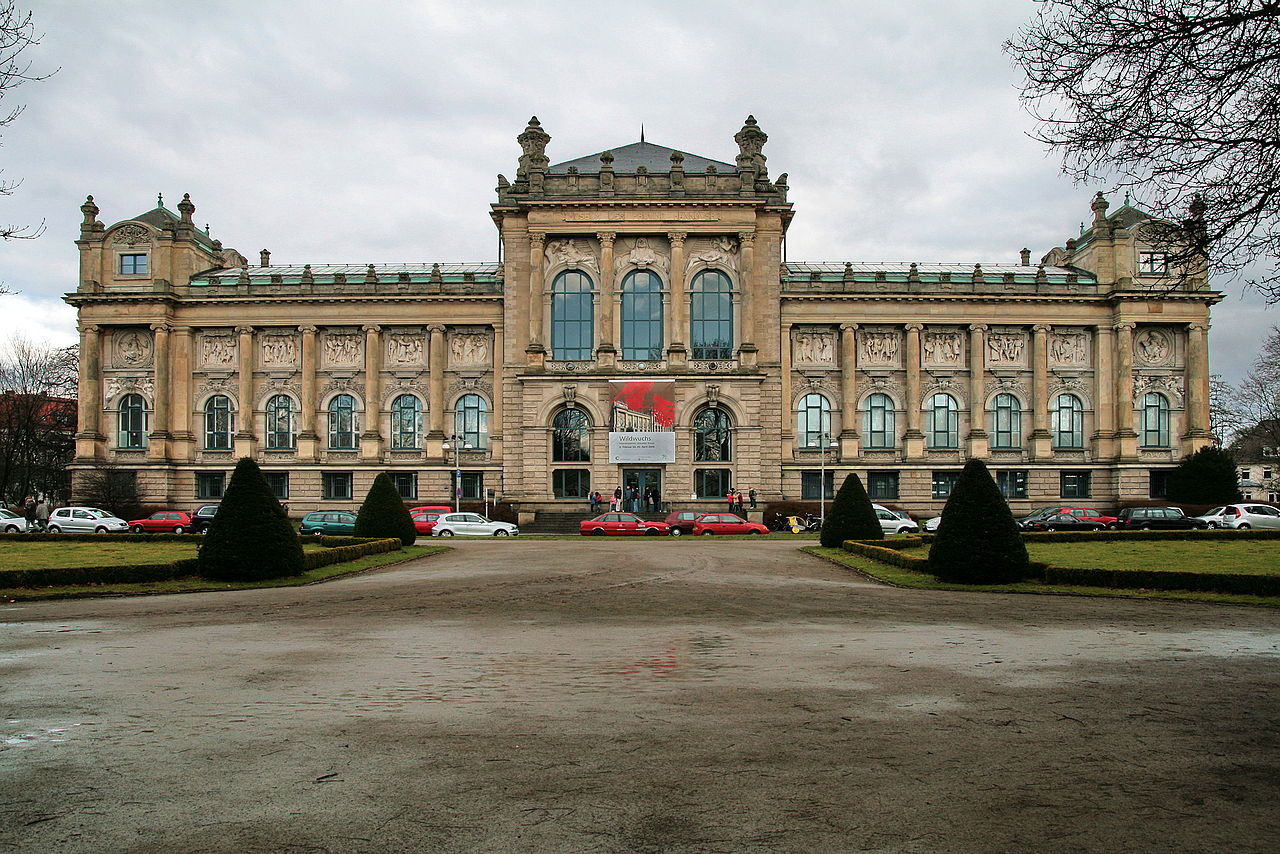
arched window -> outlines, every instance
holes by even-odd
[[[557,413],[553,419],[552,442],[552,460],[556,462],[590,462],[590,423],[585,413],[577,409],[564,409]]]
[[[422,402],[416,395],[406,393],[398,396],[393,400],[391,407],[391,448],[398,450],[420,449],[423,429]]]
[[[594,297],[592,280],[584,273],[570,269],[557,275],[552,285],[551,326],[552,358],[556,360],[588,360],[592,358],[594,331]]]
[[[876,393],[869,396],[864,405],[864,442],[866,448],[876,449],[896,448],[896,408],[892,398],[882,393]]]
[[[1142,447],[1168,447],[1170,443],[1170,406],[1168,400],[1163,394],[1152,392],[1144,396],[1142,404],[1142,419],[1141,423]]]
[[[1005,449],[1021,447],[1021,406],[1019,401],[1014,395],[1003,393],[996,396],[993,402],[991,427],[992,447]]]
[[[694,439],[694,462],[726,462],[731,460],[732,448],[732,422],[728,412],[715,406],[702,409],[693,419]]]
[[[329,448],[340,450],[350,450],[357,448],[359,431],[356,412],[356,401],[351,395],[340,394],[332,398],[328,407],[328,420]]]
[[[487,402],[477,394],[466,394],[459,399],[455,407],[455,433],[473,448],[486,448],[488,445]]]
[[[731,283],[727,275],[717,270],[703,270],[694,277],[690,287],[690,335],[691,357],[695,359],[732,359],[733,345],[733,300]]]
[[[958,406],[955,398],[948,394],[938,392],[929,399],[926,409],[928,424],[928,447],[934,449],[949,449],[958,448],[959,424]]]
[[[266,448],[271,449],[290,449],[295,448],[296,432],[294,401],[287,395],[276,395],[268,400],[266,407]]]
[[[1053,444],[1055,448],[1071,449],[1083,447],[1083,405],[1080,398],[1072,394],[1060,394],[1056,399],[1053,411]]]
[[[815,393],[809,393],[801,400],[797,413],[796,432],[800,447],[812,447],[821,448],[830,441],[831,427],[831,404],[825,396]]]
[[[229,450],[231,446],[231,436],[234,428],[233,421],[233,414],[230,399],[224,395],[214,395],[208,399],[204,408],[205,430],[204,448],[208,450]]]
[[[147,421],[145,403],[141,395],[137,394],[127,394],[119,401],[118,418],[118,447],[128,449],[140,449],[146,447]]]
[[[663,302],[662,283],[657,274],[644,270],[630,272],[623,280],[621,291],[621,327],[622,359],[627,360],[661,360],[664,343],[663,324]]]

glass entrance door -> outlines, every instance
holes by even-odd
[[[624,509],[630,512],[655,513],[660,511],[653,508],[653,500],[655,496],[660,503],[662,499],[662,469],[648,469],[628,468],[623,470],[624,499],[629,498],[633,488],[638,498],[633,502],[627,502]]]

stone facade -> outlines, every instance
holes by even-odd
[[[136,472],[146,501],[184,506],[217,497],[218,481],[241,455],[258,459],[295,512],[359,501],[379,470],[397,474],[404,494],[432,504],[449,497],[456,470],[469,497],[491,492],[528,510],[560,504],[589,488],[609,495],[625,478],[649,477],[673,505],[720,501],[707,485],[757,489],[764,500],[815,498],[823,470],[838,484],[845,472],[858,471],[880,499],[926,514],[941,508],[950,479],[971,456],[986,459],[1017,507],[1079,497],[1104,505],[1149,495],[1180,456],[1208,443],[1208,308],[1221,298],[1200,275],[1167,270],[1142,228],[1150,218],[1127,204],[1112,214],[1099,193],[1090,227],[1034,265],[1025,249],[1017,263],[875,265],[784,261],[783,244],[793,216],[785,173],[771,180],[763,151],[767,136],[750,117],[738,134],[735,161],[717,161],[643,142],[552,166],[545,152],[550,138],[535,118],[518,138],[522,151],[513,182],[500,175],[491,214],[502,240],[500,263],[274,267],[264,249],[259,267],[195,227],[191,199],[106,227],[91,196],[82,208],[80,283],[65,299],[79,310],[82,361],[76,472],[107,463]],[[674,402],[675,462],[627,467],[607,462],[612,382],[621,379],[669,381]],[[709,410],[728,424],[728,440],[710,460],[699,437]],[[569,410],[584,447],[565,460],[557,430]]]

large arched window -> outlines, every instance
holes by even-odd
[[[351,450],[357,447],[359,430],[356,411],[356,400],[349,394],[340,394],[332,398],[328,407],[328,444],[331,449],[342,450]]]
[[[486,448],[488,444],[488,409],[486,401],[477,394],[466,394],[459,399],[455,407],[455,433],[473,448]]]
[[[213,395],[206,403],[204,409],[204,446],[206,450],[229,450],[231,446],[231,438],[234,427],[233,422],[233,413],[230,399],[224,395]]]
[[[865,402],[863,423],[864,429],[864,447],[871,449],[884,449],[896,447],[896,408],[892,398],[882,393],[876,393],[869,396]]]
[[[621,291],[621,327],[622,359],[627,360],[661,360],[664,343],[663,326],[663,300],[662,283],[657,274],[644,270],[630,272],[623,280]]]
[[[127,394],[120,399],[118,413],[118,447],[128,449],[140,449],[146,447],[147,422],[145,402],[140,394]]]
[[[1021,403],[1014,395],[1003,393],[996,396],[993,402],[991,420],[991,429],[992,447],[1003,449],[1019,448],[1022,444],[1021,431]]]
[[[809,393],[801,400],[797,412],[796,429],[797,438],[801,447],[821,447],[830,442],[831,430],[831,408],[829,400],[823,395],[816,393]]]
[[[293,449],[296,443],[296,424],[294,402],[288,395],[281,394],[271,397],[268,401],[266,407],[266,448],[271,449]]]
[[[585,413],[577,409],[564,409],[555,415],[552,426],[552,461],[557,462],[590,462],[590,423]]]
[[[732,459],[732,422],[728,412],[715,406],[702,409],[693,419],[694,441],[694,462],[726,462]]]
[[[391,449],[396,450],[410,450],[420,448],[423,430],[422,401],[415,395],[406,393],[398,396],[391,403]]]
[[[592,358],[594,331],[594,296],[592,279],[578,270],[568,270],[557,275],[552,285],[551,326],[552,358],[556,360],[588,360]]]
[[[959,423],[958,406],[955,398],[948,394],[939,393],[931,396],[926,406],[928,439],[928,447],[934,449],[953,449],[959,447]]]
[[[1060,394],[1056,399],[1053,411],[1053,444],[1055,448],[1071,449],[1083,447],[1084,430],[1083,421],[1083,404],[1078,396],[1071,394]]]
[[[1168,400],[1163,394],[1152,392],[1144,395],[1142,403],[1141,434],[1143,447],[1168,447],[1170,443],[1170,406]]]
[[[694,277],[690,287],[690,335],[691,357],[697,359],[732,359],[733,347],[733,300],[731,283],[727,275],[717,270],[703,270]]]

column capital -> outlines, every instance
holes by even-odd
[[[1207,322],[1197,321],[1186,324],[1188,331],[1197,332],[1207,332],[1211,326]]]
[[[167,334],[172,331],[172,327],[168,324],[164,323],[158,323],[156,324],[151,324],[150,329],[154,332]]]
[[[616,238],[616,232],[597,232],[596,235],[597,239],[601,241],[602,244],[607,245],[612,245]]]
[[[241,335],[251,335],[254,331],[254,327],[250,326],[236,326],[235,329],[236,332]]]
[[[668,232],[667,236],[673,245],[682,245],[687,236],[687,232]]]
[[[858,323],[843,323],[839,325],[840,331],[855,332],[860,328]]]
[[[1114,324],[1113,328],[1117,331],[1132,331],[1136,326],[1136,324],[1132,322],[1120,322]]]
[[[1052,330],[1052,326],[1047,324],[1036,324],[1031,327],[1033,332],[1038,335],[1045,335]]]
[[[738,237],[741,243],[745,245],[750,245],[754,242],[755,233],[752,231],[743,231],[738,233]]]
[[[530,231],[529,234],[530,241],[532,245],[540,247],[545,241],[547,236],[545,232],[537,231]]]
[[[366,324],[361,327],[362,331],[366,332],[368,334],[375,334],[381,332],[381,326],[373,324]]]
[[[430,333],[437,335],[442,334],[447,330],[444,324],[430,324],[427,328]]]
[[[318,328],[313,325],[300,325],[297,330],[305,335],[314,335],[318,332]]]
[[[978,323],[976,324],[970,324],[968,328],[970,332],[979,333],[984,333],[988,331],[990,327],[986,324]]]
[[[88,324],[81,326],[79,331],[84,334],[98,335],[102,330],[102,326],[95,324]]]
[[[917,333],[923,330],[924,325],[919,323],[908,323],[904,325],[905,330],[909,332],[915,332]]]

